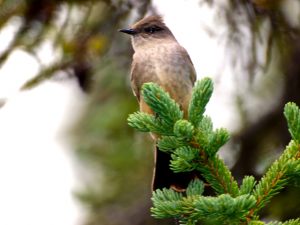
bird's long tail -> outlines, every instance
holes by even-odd
[[[167,153],[160,151],[158,147],[156,147],[155,150],[155,164],[153,178],[152,186],[153,190],[165,188],[171,188],[176,191],[181,192],[185,191],[190,181],[194,179],[196,175],[194,171],[190,172],[174,173],[170,168],[171,155]]]

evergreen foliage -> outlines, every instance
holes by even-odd
[[[253,225],[266,224],[273,225],[300,224],[300,219],[291,220],[286,222],[277,222],[265,223],[259,220],[259,211],[277,194],[288,184],[295,180],[300,174],[300,111],[297,105],[293,103],[288,103],[284,110],[292,140],[283,153],[270,167],[260,181],[256,181],[253,176],[246,176],[239,187],[227,166],[217,155],[218,150],[229,140],[229,133],[223,128],[214,130],[211,119],[204,114],[206,106],[212,94],[213,86],[211,79],[205,78],[195,84],[188,114],[188,120],[183,119],[183,114],[176,102],[156,84],[148,83],[143,86],[143,96],[146,102],[155,112],[155,116],[139,112],[130,115],[128,119],[129,125],[143,132],[151,132],[156,134],[158,138],[157,144],[160,149],[171,154],[171,162],[170,167],[175,173],[196,170],[200,172],[204,179],[203,181],[196,179],[191,181],[185,193],[179,193],[171,189],[155,190],[152,197],[153,205],[151,209],[152,215],[156,218],[177,218],[182,225],[193,225],[200,221],[210,224],[249,224]],[[216,196],[202,196],[206,186],[213,187]]]

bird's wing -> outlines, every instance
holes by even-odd
[[[134,55],[134,59],[132,63],[131,72],[131,84],[134,95],[136,96],[139,102],[140,102],[141,94],[141,89],[143,84],[148,82],[152,82],[157,84],[161,83],[156,73],[156,71],[147,67],[147,64],[143,58],[144,56],[137,55],[139,56]]]
[[[138,84],[136,83],[138,79],[138,73],[139,73],[137,64],[135,60],[133,60],[131,68],[131,77],[130,75],[131,81],[131,85],[134,96],[136,96],[138,101],[140,101],[140,89]]]
[[[193,85],[194,85],[195,82],[197,78],[195,69],[192,61],[189,55],[184,47],[180,46],[180,49],[181,53],[184,57],[185,58],[187,59],[187,63],[191,64],[190,65],[190,79]]]

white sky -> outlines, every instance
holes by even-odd
[[[0,135],[1,139],[0,144],[0,177],[1,181],[0,196],[0,209],[2,212],[0,216],[0,224],[13,225],[21,224],[36,225],[40,224],[47,225],[73,225],[78,224],[80,209],[72,196],[71,192],[76,183],[75,172],[68,154],[67,155],[68,147],[60,138],[60,132],[65,123],[65,121],[71,113],[71,108],[75,109],[72,100],[78,94],[74,88],[74,84],[66,84],[62,85],[57,83],[48,82],[33,90],[14,95],[0,111]]]
[[[48,81],[34,89],[20,92],[19,89],[26,80],[36,74],[39,69],[39,65],[34,58],[18,49],[11,57],[8,62],[0,71],[0,99],[7,99],[6,105],[0,109],[0,180],[1,184],[0,193],[0,224],[11,225],[78,225],[82,215],[79,205],[71,195],[77,183],[77,177],[70,157],[68,144],[63,141],[62,135],[63,131],[75,118],[69,120],[71,115],[80,110],[84,101],[84,97],[73,81],[54,82]],[[209,76],[214,77],[221,71],[224,54],[223,49],[203,30],[205,26],[211,26],[214,18],[213,12],[206,8],[199,10],[197,1],[177,0],[166,0],[160,1],[156,0],[159,4],[161,13],[165,16],[165,20],[179,41],[188,51],[195,65],[199,77]],[[231,96],[233,92],[233,76],[228,71],[226,76],[222,76],[215,84],[215,91],[208,108],[208,114],[212,117],[216,127],[232,127],[233,111]],[[0,33],[0,51],[3,50],[13,35],[14,27],[10,26],[4,32]],[[54,59],[50,45],[46,43],[39,53],[46,63]],[[227,110],[220,113],[225,107]]]
[[[11,56],[6,64],[0,71],[0,99],[7,99],[6,104],[0,110],[0,187],[0,224],[11,225],[21,224],[26,225],[75,225],[80,224],[82,212],[78,203],[72,196],[72,192],[77,184],[76,175],[69,152],[70,148],[63,138],[63,130],[75,120],[74,112],[79,112],[84,101],[84,97],[73,80],[58,82],[48,81],[31,90],[19,92],[19,88],[26,80],[37,73],[39,65],[34,58],[23,51],[17,50]],[[52,60],[53,53],[46,42],[40,53],[47,63]]]

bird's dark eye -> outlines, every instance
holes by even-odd
[[[144,28],[144,31],[147,33],[151,34],[156,32],[162,30],[162,28],[155,26],[152,26]]]

